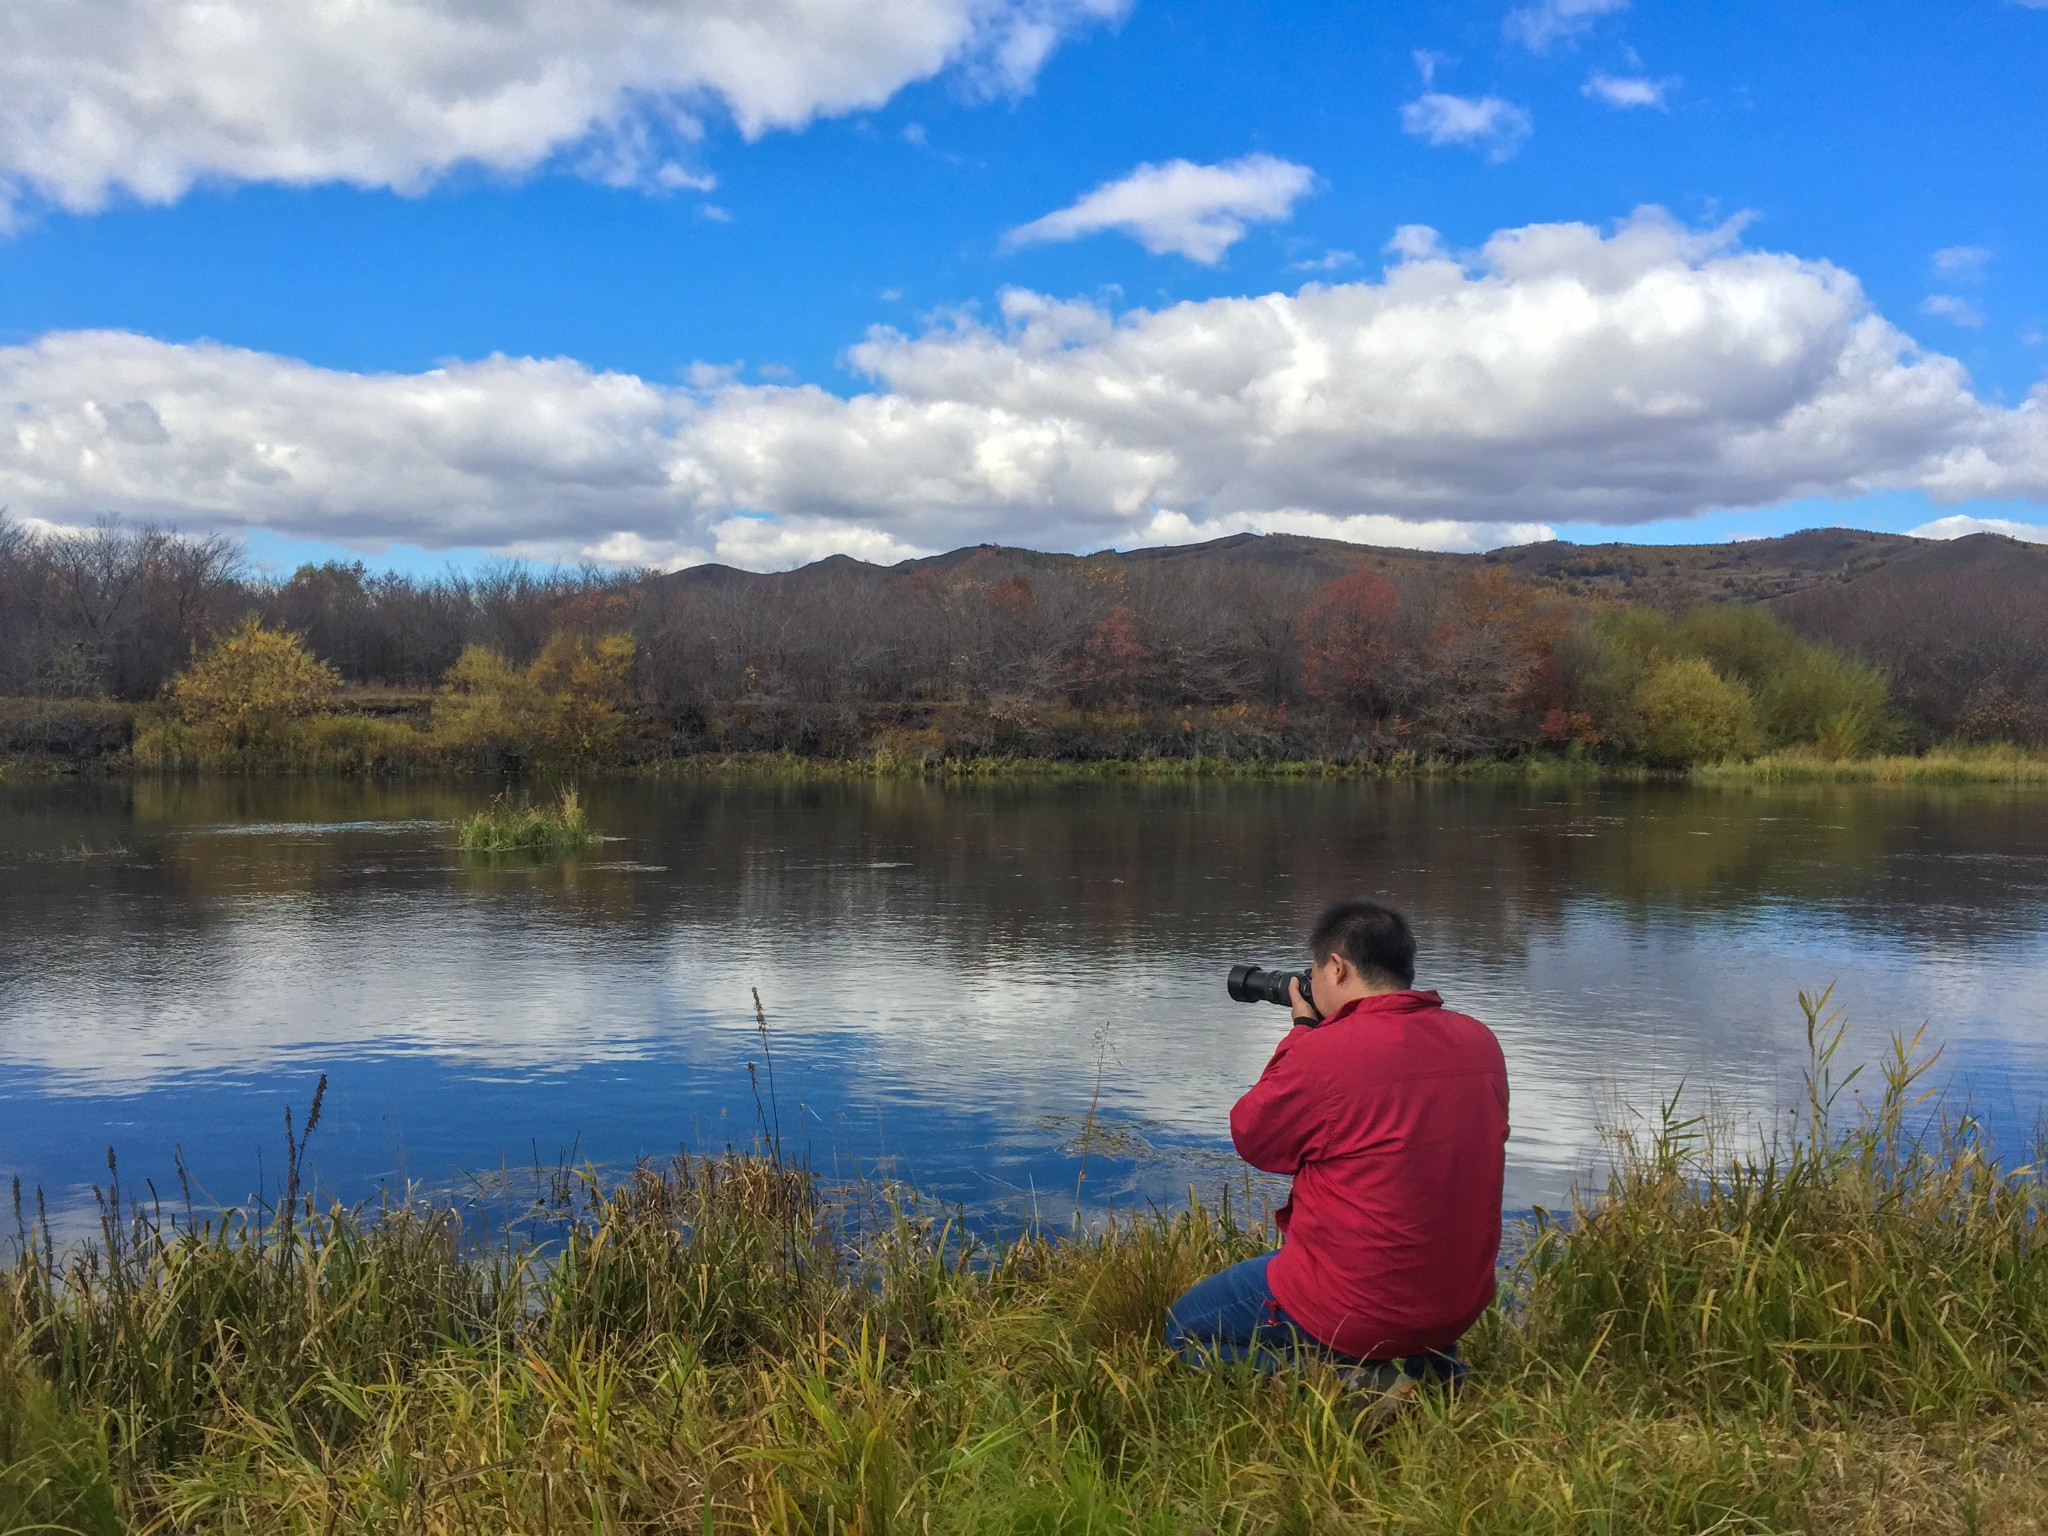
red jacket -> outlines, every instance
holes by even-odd
[[[1502,1050],[1491,1030],[1475,1019],[1443,1009],[1437,992],[1410,990],[1353,1001],[1316,1028],[1296,1027],[1283,1039],[1258,1081],[1231,1111],[1231,1132],[1238,1153],[1259,1170],[1294,1177],[1290,1197],[1275,1215],[1285,1241],[1267,1270],[1268,1284],[1281,1306],[1319,1342],[1350,1355],[1387,1359],[1449,1346],[1478,1318],[1492,1299],[1499,1246],[1509,1093]]]

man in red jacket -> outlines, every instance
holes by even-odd
[[[1234,1146],[1253,1167],[1294,1179],[1290,1196],[1275,1214],[1283,1245],[1271,1254],[1232,1266],[1199,1282],[1170,1309],[1167,1340],[1190,1359],[1250,1359],[1268,1370],[1303,1352],[1345,1364],[1399,1360],[1410,1375],[1459,1374],[1454,1344],[1492,1301],[1499,1244],[1509,1088],[1500,1044],[1485,1024],[1444,1008],[1437,992],[1413,989],[1415,941],[1401,914],[1372,902],[1345,900],[1326,910],[1310,937],[1313,968],[1308,997],[1291,983],[1294,1026],[1230,1117]]]

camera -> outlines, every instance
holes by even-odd
[[[1285,1007],[1291,1006],[1288,983],[1292,980],[1299,984],[1302,1000],[1313,1008],[1310,972],[1304,971],[1291,973],[1245,964],[1232,967],[1228,979],[1228,993],[1233,1000],[1246,1003],[1265,1002]]]

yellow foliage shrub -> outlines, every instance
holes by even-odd
[[[240,751],[278,742],[289,724],[325,710],[342,684],[339,673],[308,651],[300,636],[283,629],[269,629],[253,613],[222,637],[196,664],[170,681],[165,697],[180,720],[192,727],[210,747]]]
[[[590,758],[608,756],[624,742],[632,707],[632,674],[636,644],[629,634],[615,633],[593,640],[561,633],[552,637],[527,672],[543,701],[545,728],[542,740],[553,754]]]
[[[467,648],[446,676],[434,713],[435,734],[448,749],[471,754],[603,758],[614,755],[624,743],[633,716],[632,674],[636,647],[631,635],[621,633],[592,638],[569,634],[553,635],[529,667],[519,668],[498,653],[477,645]]]

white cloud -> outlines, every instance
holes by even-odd
[[[1299,260],[1289,264],[1290,270],[1327,272],[1339,270],[1357,264],[1359,258],[1351,251],[1332,248],[1319,257]]]
[[[1022,91],[1062,36],[1090,22],[1120,16],[1129,0],[526,0],[11,0],[0,11],[0,205],[27,194],[75,211],[95,210],[123,190],[147,202],[172,202],[201,180],[350,184],[415,192],[457,165],[518,174],[561,156],[582,173],[609,182],[693,185],[699,178],[671,157],[700,133],[702,112],[722,107],[747,138],[882,103],[904,86],[953,67],[986,92]]]
[[[1621,77],[1595,72],[1582,87],[1582,94],[1616,109],[1651,108],[1666,110],[1668,93],[1679,83],[1678,78],[1653,79],[1638,76]]]
[[[1968,280],[1980,278],[1993,253],[1984,246],[1955,246],[1937,250],[1930,260],[1936,273]]]
[[[795,567],[838,552],[876,563],[889,564],[936,551],[902,542],[883,529],[837,519],[816,517],[787,519],[736,515],[713,524],[711,531],[720,560],[758,570]]]
[[[1247,231],[1247,222],[1276,222],[1290,218],[1294,204],[1312,189],[1315,177],[1308,167],[1259,152],[1217,165],[1200,165],[1179,158],[1163,164],[1142,164],[1124,178],[1098,186],[1073,204],[1008,232],[1006,245],[1070,240],[1111,229],[1124,232],[1154,254],[1177,253],[1204,264],[1215,264]]]
[[[412,374],[349,374],[261,353],[207,344],[173,345],[121,332],[67,332],[0,352],[0,500],[29,515],[102,508],[214,526],[264,527],[373,544],[396,540],[495,547],[625,531],[668,538],[677,524],[666,463],[669,445],[695,394],[626,375],[597,373],[571,361],[494,358]],[[132,431],[145,409],[160,425],[160,434]]]
[[[1239,532],[1294,534],[1395,548],[1475,552],[1554,539],[1557,531],[1546,523],[1501,521],[1475,522],[1447,518],[1416,520],[1385,514],[1365,513],[1342,516],[1302,509],[1288,509],[1197,521],[1180,512],[1160,511],[1135,532],[1130,544],[1142,546],[1200,542]]]
[[[1448,254],[1438,231],[1425,225],[1411,224],[1399,226],[1383,247],[1383,252],[1404,261],[1416,261],[1438,259]]]
[[[1539,0],[1539,3],[1523,6],[1511,11],[1504,22],[1504,35],[1535,52],[1546,52],[1559,41],[1580,35],[1592,28],[1601,17],[1627,9],[1630,0]]]
[[[1439,51],[1418,49],[1413,52],[1412,56],[1425,88],[1433,86],[1438,69],[1456,62],[1453,56]]]
[[[2008,519],[1990,518],[1959,514],[1936,519],[1909,530],[1910,536],[1937,539],[1951,539],[1979,533],[1993,533],[2028,542],[2048,544],[2048,525],[2025,523]]]
[[[1498,97],[1470,98],[1431,91],[1401,107],[1403,132],[1425,138],[1433,145],[1463,144],[1486,148],[1490,158],[1499,163],[1513,157],[1531,135],[1532,121],[1528,111]]]
[[[1419,231],[1381,279],[1125,312],[1011,291],[990,323],[959,316],[916,335],[880,327],[848,353],[871,387],[853,398],[705,372],[700,389],[593,371],[573,361],[491,358],[414,374],[356,375],[220,345],[176,345],[118,332],[62,332],[0,351],[0,500],[17,516],[76,523],[108,510],[226,529],[260,526],[372,548],[389,541],[559,554],[619,550],[774,565],[840,548],[884,558],[990,540],[1074,550],[1251,529],[1328,530],[1382,542],[1478,547],[1572,520],[1625,524],[1818,496],[1918,488],[1940,502],[2048,498],[2048,387],[2014,409],[1980,401],[1956,360],[1924,350],[1874,310],[1854,278],[1831,264],[1737,247],[1734,227],[1695,232],[1649,210],[1606,232],[1575,223],[1511,229],[1455,260]]]
[[[1984,317],[1980,310],[1967,299],[1952,294],[1935,294],[1924,299],[1920,306],[1921,312],[1931,316],[1946,319],[1959,326],[1973,329],[1984,324]]]

